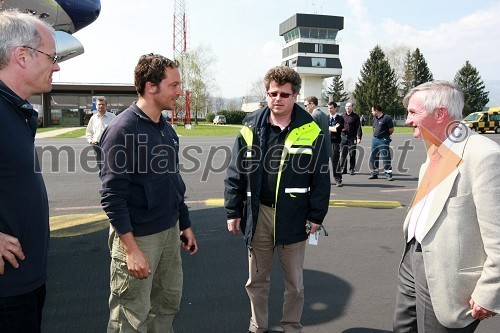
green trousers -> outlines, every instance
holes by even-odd
[[[127,333],[131,332],[148,333],[173,333],[172,321],[179,310],[182,295],[183,277],[180,251],[179,230],[178,223],[176,226],[161,232],[147,236],[135,237],[136,242],[147,258],[151,271],[151,275],[144,279],[137,279],[128,273],[125,254],[120,239],[112,227],[110,231],[109,244],[112,258],[110,268],[110,295],[109,302],[110,314],[107,333]]]

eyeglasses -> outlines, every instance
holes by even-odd
[[[57,54],[53,55],[54,56],[48,54],[44,52],[28,46],[22,46],[24,47],[35,51],[45,55],[51,59],[53,64],[54,64],[59,60],[59,56]]]
[[[272,98],[276,98],[279,94],[280,98],[282,98],[286,99],[294,95],[293,93],[275,92],[268,92],[267,95]]]

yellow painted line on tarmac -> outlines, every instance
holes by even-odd
[[[79,214],[73,214],[54,216],[50,217],[50,229],[51,237],[69,237],[83,235],[99,231],[104,229],[109,228],[109,223],[108,218],[104,212],[99,213]],[[392,209],[402,207],[401,203],[397,201],[356,200],[329,200],[329,207],[344,207],[367,208]],[[208,207],[223,207],[224,203],[224,199],[220,198],[210,198],[205,200],[196,201],[196,203],[203,204]]]
[[[329,203],[330,207],[346,207],[369,208],[373,208],[388,209],[401,208],[402,206],[400,202],[396,201],[388,201],[366,200],[330,200]]]
[[[224,199],[218,198],[213,198],[205,200],[205,204],[206,206],[215,207],[220,207],[224,206]]]
[[[109,227],[109,223],[106,215],[103,211],[102,213],[82,214],[70,214],[50,217],[50,229],[51,237],[66,237],[77,236],[91,233],[105,229]]]
[[[400,202],[396,201],[391,201],[369,200],[329,200],[329,206],[334,207],[348,207],[371,208],[381,208],[386,209],[401,208],[402,206]],[[205,200],[205,206],[218,207],[222,207],[224,203],[224,199],[213,198]]]

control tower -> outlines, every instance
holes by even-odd
[[[321,99],[322,85],[323,79],[342,74],[342,66],[339,57],[339,46],[337,42],[337,33],[344,28],[344,17],[312,14],[303,14],[297,13],[279,25],[279,34],[285,38],[285,44],[282,51],[282,65],[290,67],[297,71],[300,75],[302,79],[302,87],[298,102],[302,102],[307,97],[313,95]]]

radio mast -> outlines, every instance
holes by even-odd
[[[173,49],[174,59],[180,63],[179,69],[181,77],[181,88],[184,94],[178,100],[177,105],[177,109],[172,112],[171,122],[174,123],[174,111],[178,115],[185,118],[185,124],[191,125],[190,112],[190,102],[189,79],[189,64],[188,41],[188,30],[187,7],[187,0],[174,0],[173,39]]]

